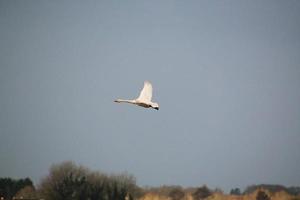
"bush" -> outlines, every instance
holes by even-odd
[[[181,189],[183,188],[177,187],[173,189],[172,189],[169,194],[169,198],[170,196],[172,200],[181,200],[185,195],[184,191]]]
[[[270,197],[263,191],[258,191],[256,198],[256,200],[270,200]]]
[[[241,192],[239,188],[233,188],[235,189],[231,189],[230,194],[233,195],[241,195]]]
[[[210,196],[212,195],[212,193],[206,185],[205,185],[201,187],[196,190],[193,194],[193,196],[194,200],[201,200],[205,199]]]
[[[34,187],[30,186],[26,186],[20,190],[16,193],[15,197],[21,199],[37,199],[38,197],[38,195],[35,190]]]

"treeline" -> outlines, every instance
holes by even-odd
[[[28,178],[16,180],[17,179],[7,178],[0,178],[0,197],[2,197],[6,199],[11,199],[22,189],[26,187],[33,187],[33,182]]]
[[[210,197],[214,198],[219,195],[220,198],[225,198],[222,189],[211,189],[204,185],[200,187],[196,187],[184,188],[180,186],[174,186],[148,187],[141,188],[137,186],[135,178],[133,176],[126,173],[109,175],[109,174],[93,171],[85,167],[77,165],[72,162],[64,162],[52,166],[49,170],[49,174],[41,180],[41,182],[35,187],[32,181],[28,178],[16,180],[9,178],[0,178],[0,199],[8,200],[13,199],[30,199],[35,200],[39,199],[50,200],[127,200],[139,199],[142,200],[149,194],[153,194],[166,197],[167,199],[178,200],[187,199],[187,194],[194,200],[202,200]],[[247,195],[252,193],[256,194],[256,200],[269,200],[271,193],[274,193],[283,191],[291,195],[300,197],[300,187],[287,187],[279,185],[274,185],[262,184],[260,185],[254,185],[247,187],[242,193],[239,188],[235,188],[230,191],[230,195],[226,196],[235,195]]]
[[[292,195],[300,195],[300,187],[287,187],[280,185],[264,184],[261,184],[257,185],[252,185],[247,187],[243,193],[245,194],[249,194],[258,189],[264,189],[269,191],[273,193],[280,192],[280,191],[284,191],[289,194]]]
[[[90,200],[120,200],[124,199],[132,200],[138,197],[139,193],[139,189],[136,184],[136,181],[134,177],[125,173],[121,174],[117,174],[110,175],[90,170],[82,166],[77,165],[72,162],[64,162],[60,164],[54,165],[50,168],[48,175],[42,179],[41,183],[35,189],[30,179],[13,180],[8,178],[1,179],[0,192],[0,198],[7,199],[34,199],[57,200],[81,200],[85,199]],[[30,190],[27,186],[33,187]]]
[[[185,199],[186,194],[190,194],[193,198],[193,200],[200,200],[205,199],[211,196],[215,193],[218,192],[222,193],[223,192],[219,189],[210,190],[206,185],[204,185],[200,187],[194,187],[184,188],[180,186],[169,186],[153,187],[143,188],[143,193],[146,194],[156,194],[160,196],[164,196],[172,200],[180,200]]]
[[[300,195],[297,196],[289,194],[283,190],[277,191],[272,192],[264,188],[260,187],[248,194],[242,194],[238,188],[231,190],[239,193],[237,194],[224,194],[219,188],[211,189],[204,185],[196,188],[183,188],[180,186],[163,186],[155,188],[144,188],[145,194],[138,200],[300,200]]]

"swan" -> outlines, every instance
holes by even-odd
[[[152,108],[158,110],[159,110],[159,106],[158,103],[154,102],[151,101],[152,97],[152,85],[149,81],[145,81],[144,84],[144,86],[140,93],[139,97],[137,99],[129,100],[118,99],[113,102],[120,103],[128,103],[140,106],[146,108]]]

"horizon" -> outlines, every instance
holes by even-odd
[[[235,1],[138,1],[119,2],[107,1],[64,1],[58,2],[30,1],[0,1],[0,139],[0,177],[29,177],[35,182],[39,182],[52,164],[70,160],[94,170],[102,170],[107,173],[128,172],[136,177],[138,185],[167,185],[200,186],[204,184],[212,188],[222,188],[225,192],[237,186],[244,188],[252,184],[264,183],[291,186],[300,186],[300,66],[300,1]],[[159,111],[124,104],[120,105],[113,102],[116,98],[136,98],[146,79],[153,84],[153,101],[160,105]]]
[[[251,191],[254,191],[260,188],[268,189],[270,193],[271,192],[277,191],[278,192],[283,190],[284,191],[288,192],[289,189],[296,188],[300,191],[300,185],[292,185],[290,186],[279,184],[257,183],[248,185],[244,188],[242,188],[238,186],[233,187],[227,191],[226,191],[222,188],[216,187],[214,188],[204,183],[205,184],[194,186],[184,186],[176,184],[174,185],[159,185],[155,186],[145,185],[138,185],[137,183],[137,186],[147,191],[149,190],[162,188],[163,187],[179,187],[183,189],[184,190],[195,189],[203,187],[207,187],[211,192],[218,192],[218,191],[224,194],[231,194],[231,191],[238,189],[240,190],[240,195],[242,195],[252,193]],[[71,163],[73,165],[79,168],[83,167],[83,168],[89,172],[94,173],[98,173],[102,174],[106,176],[124,176],[133,177],[134,180],[137,181],[135,176],[134,175],[127,172],[111,173],[107,173],[102,171],[90,169],[88,166],[80,165],[72,161],[64,161],[60,163],[56,163],[52,164],[49,168],[49,172],[53,166],[60,166]],[[48,174],[41,178],[39,182],[35,182],[29,177],[21,177],[17,178],[9,177],[0,177],[0,179],[10,179],[14,181],[17,181],[29,179],[33,184],[34,188],[39,189],[41,182],[45,179],[43,178],[49,177],[49,174]]]

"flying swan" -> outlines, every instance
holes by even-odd
[[[152,97],[152,86],[150,82],[145,80],[143,89],[142,89],[138,98],[133,100],[128,100],[118,99],[113,102],[122,103],[128,103],[140,106],[146,108],[152,108],[158,110],[159,110],[159,104],[151,101]]]

